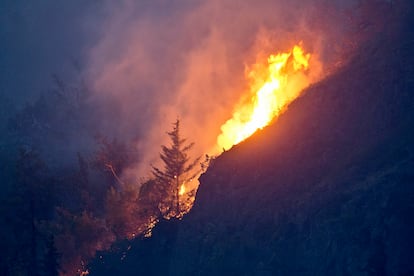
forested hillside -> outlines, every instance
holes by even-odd
[[[217,158],[202,177],[194,208],[182,221],[163,221],[155,228],[152,239],[138,239],[126,245],[121,245],[111,253],[102,253],[90,268],[91,275],[335,275],[414,275],[413,255],[414,169],[414,35],[412,27],[414,23],[411,4],[407,4],[401,14],[402,22],[395,22],[360,48],[347,65],[323,81],[310,87],[303,97],[295,101],[275,123]]]

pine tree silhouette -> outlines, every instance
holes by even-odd
[[[177,119],[173,126],[173,130],[167,133],[172,141],[170,147],[162,146],[162,152],[160,153],[160,157],[164,164],[164,168],[160,169],[153,166],[152,172],[157,182],[161,188],[165,190],[168,198],[167,203],[167,207],[163,214],[166,217],[181,217],[183,209],[182,211],[180,204],[180,195],[179,193],[181,185],[193,179],[199,172],[195,172],[195,168],[201,157],[196,158],[194,161],[190,162],[190,158],[188,153],[194,145],[194,143],[186,143],[187,139],[181,138],[180,129],[180,121]]]

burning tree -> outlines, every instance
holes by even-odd
[[[164,164],[164,168],[160,169],[153,166],[152,172],[157,185],[164,194],[164,199],[160,207],[161,211],[165,217],[181,217],[184,211],[182,205],[184,196],[187,192],[185,190],[185,184],[195,178],[199,172],[195,168],[200,159],[200,157],[191,162],[188,153],[194,145],[194,143],[186,143],[187,139],[181,137],[180,132],[180,121],[177,119],[173,126],[173,130],[167,133],[171,139],[171,143],[170,147],[162,146],[162,152],[160,153],[160,157]]]

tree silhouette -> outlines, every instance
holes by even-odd
[[[166,207],[162,214],[166,217],[180,217],[183,211],[180,204],[180,187],[187,182],[192,180],[199,172],[195,170],[195,166],[198,164],[200,157],[191,162],[188,153],[194,145],[194,143],[186,143],[187,139],[181,137],[180,132],[180,122],[178,118],[173,125],[173,130],[167,133],[171,140],[171,144],[170,147],[162,146],[162,152],[160,153],[160,157],[164,164],[164,168],[160,169],[154,166],[152,171],[158,186],[166,193]]]
[[[15,207],[13,211],[15,217],[13,220],[17,238],[21,244],[27,250],[18,250],[22,253],[17,252],[17,256],[22,256],[27,259],[27,264],[24,265],[27,270],[27,275],[31,275],[35,276],[39,275],[39,268],[38,263],[40,255],[39,248],[41,247],[40,234],[37,224],[38,221],[50,218],[54,205],[54,199],[52,194],[53,190],[53,184],[48,174],[48,170],[46,165],[35,150],[25,149],[20,149],[19,155],[15,167],[15,186],[14,203]]]
[[[58,276],[59,274],[60,267],[59,262],[61,256],[56,249],[53,235],[52,235],[48,237],[47,236],[46,247],[46,252],[42,262],[43,269],[43,275],[52,276]]]

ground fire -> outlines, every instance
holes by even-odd
[[[285,109],[289,103],[299,96],[302,90],[309,85],[309,79],[306,75],[309,68],[309,61],[312,56],[303,49],[300,43],[291,48],[289,51],[270,55],[265,63],[259,61],[250,68],[246,68],[246,77],[249,81],[249,97],[238,105],[233,113],[233,117],[224,123],[221,127],[221,133],[217,139],[217,144],[220,149],[228,149],[246,139],[259,129],[261,129],[267,125]]]

